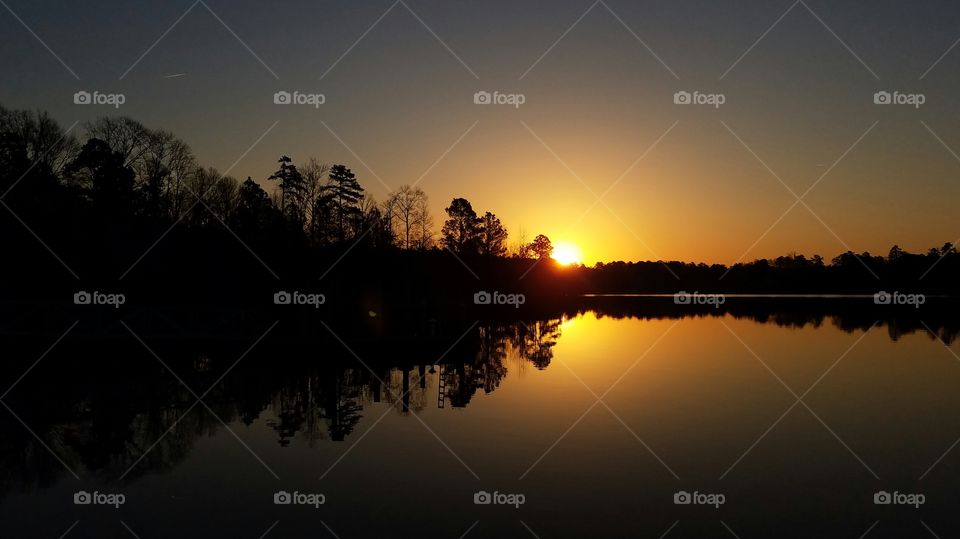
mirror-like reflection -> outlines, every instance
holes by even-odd
[[[949,354],[933,365],[919,360],[956,343],[960,320],[951,309],[893,312],[813,304],[780,310],[772,304],[732,303],[721,309],[682,309],[669,303],[610,297],[598,303],[540,318],[450,322],[431,339],[420,339],[402,349],[392,340],[384,347],[318,330],[312,339],[285,342],[289,335],[270,336],[251,348],[258,335],[232,340],[174,340],[138,333],[123,338],[70,335],[44,355],[52,340],[47,337],[5,337],[2,383],[12,390],[2,399],[12,413],[0,414],[0,475],[0,515],[18,532],[12,507],[40,494],[74,489],[74,472],[83,483],[129,490],[199,486],[200,479],[183,477],[184,471],[217,470],[218,455],[230,454],[267,482],[257,488],[276,489],[269,474],[316,483],[317,478],[369,465],[380,476],[403,461],[449,490],[477,488],[469,474],[515,483],[525,469],[537,480],[519,480],[526,492],[548,498],[563,490],[549,486],[562,480],[588,481],[568,460],[582,459],[596,467],[595,483],[618,492],[639,479],[650,489],[678,489],[671,474],[713,482],[790,403],[790,395],[752,358],[754,354],[799,395],[853,343],[873,331],[862,347],[875,365],[851,358],[830,377],[847,383],[845,398],[831,397],[815,406],[857,454],[899,455],[896,440],[871,439],[871,414],[851,415],[850,403],[874,401],[878,389],[897,379],[916,407],[927,406],[947,415],[940,420],[960,428],[960,413],[948,412]],[[903,463],[915,480],[960,431],[931,433],[929,416],[910,418],[918,450]],[[875,480],[836,441],[809,449],[818,459],[860,476],[866,490],[876,488]],[[572,430],[578,415],[623,378],[622,386],[603,401],[620,415],[599,426],[587,420]],[[343,498],[364,497],[365,488],[333,476],[325,482]],[[577,435],[589,435],[595,451],[541,453],[555,443],[579,447]],[[791,466],[789,446],[772,434],[769,442],[783,449],[775,458],[756,450],[774,466]],[[656,521],[609,523],[613,536]],[[676,333],[639,367],[637,362],[671,330]],[[743,476],[759,473],[752,456],[739,465]],[[597,519],[620,506],[592,507]],[[694,412],[688,399],[702,399],[708,408]],[[606,450],[627,460],[603,461]],[[956,468],[948,459],[943,468],[948,479]],[[620,485],[619,474],[640,474]],[[838,473],[831,465],[811,475]],[[779,430],[801,429],[787,420]],[[415,415],[431,425],[420,431]],[[571,440],[554,441],[567,429]],[[650,455],[664,455],[663,468]],[[938,379],[926,387],[916,380]]]
[[[297,436],[311,446],[326,440],[341,442],[349,437],[371,404],[387,403],[400,414],[416,413],[428,407],[464,408],[478,392],[491,393],[497,389],[512,363],[515,368],[548,368],[560,331],[561,319],[474,325],[455,350],[458,361],[387,367],[391,358],[370,358],[372,372],[359,364],[345,365],[344,349],[328,350],[335,342],[279,360],[267,352],[254,353],[202,399],[222,421],[251,424],[269,410],[267,424],[275,433],[276,443],[285,448]],[[14,410],[69,467],[100,475],[106,480],[122,476],[129,481],[147,473],[168,471],[188,456],[197,438],[214,434],[223,424],[212,414],[188,413],[198,406],[197,397],[136,343],[67,342],[15,386]],[[6,487],[26,491],[52,485],[66,470],[11,414],[0,417],[5,434],[0,451]],[[204,345],[200,347],[175,345],[156,349],[183,382],[198,393],[215,383],[236,358],[237,346]],[[6,363],[10,384],[15,380],[20,361]],[[36,349],[30,345],[23,345],[21,354]],[[160,438],[160,442],[139,461],[140,457]]]

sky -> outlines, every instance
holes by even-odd
[[[960,192],[960,77],[960,4],[944,0],[915,3],[888,1],[553,0],[549,2],[437,0],[204,0],[68,2],[5,0],[0,8],[0,105],[47,110],[65,126],[104,115],[126,115],[186,139],[203,165],[266,183],[280,155],[349,165],[371,194],[382,201],[393,188],[416,182],[430,197],[437,228],[452,197],[467,197],[478,212],[496,212],[515,239],[541,234],[580,246],[586,262],[659,259],[728,263],[794,252],[831,257],[849,249],[884,255],[893,243],[917,252],[960,238],[960,214],[955,208]],[[124,94],[123,106],[73,104],[75,91]],[[276,105],[277,91],[324,95],[323,105]],[[475,104],[476,92],[498,93],[519,104]],[[922,104],[875,104],[881,90],[901,99]],[[687,92],[708,104],[675,104],[676,92]]]

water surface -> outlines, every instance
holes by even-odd
[[[18,377],[51,343],[38,340],[12,347],[14,362],[2,381],[13,389],[2,400],[14,413],[3,418],[0,537],[23,537],[117,537],[140,536],[293,537],[462,537],[607,537],[861,537],[931,537],[927,527],[946,538],[957,525],[954,508],[960,468],[960,452],[948,451],[960,436],[960,358],[948,327],[903,330],[895,323],[802,316],[754,319],[721,313],[661,318],[607,316],[590,310],[577,316],[466,326],[466,336],[446,352],[405,364],[390,357],[355,357],[340,343],[283,352],[267,337],[244,357],[254,338],[227,346],[149,343],[157,358],[133,338],[104,344],[102,356],[88,354],[91,343],[65,339],[19,381]],[[73,504],[75,491],[122,493],[127,499],[120,508]],[[924,494],[920,508],[873,504],[876,491]],[[275,491],[324,494],[321,507],[273,504]],[[521,507],[473,504],[476,491],[523,494]],[[674,504],[677,492],[724,495],[721,507]]]

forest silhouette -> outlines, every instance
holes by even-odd
[[[320,290],[332,297],[331,306],[363,303],[361,313],[400,309],[408,315],[426,317],[471,305],[476,290],[523,292],[531,301],[556,302],[579,294],[666,293],[689,291],[736,293],[868,293],[895,290],[951,295],[957,293],[960,256],[951,242],[922,253],[909,253],[894,245],[885,256],[848,251],[832,258],[794,254],[730,266],[672,261],[608,262],[589,267],[560,265],[550,258],[552,246],[547,235],[511,240],[496,213],[475,210],[467,198],[454,197],[437,227],[426,192],[414,185],[396,188],[385,201],[375,202],[349,167],[312,158],[296,162],[286,154],[279,157],[276,172],[259,182],[248,176],[244,182],[199,164],[187,144],[170,132],[148,128],[128,117],[104,117],[84,124],[81,137],[67,132],[48,113],[0,109],[0,221],[9,257],[2,269],[4,300],[66,302],[80,285],[123,292],[139,304],[262,304],[283,286]]]

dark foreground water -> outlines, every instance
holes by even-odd
[[[411,361],[409,350],[379,350],[334,339],[321,346],[280,347],[267,335],[218,344],[152,342],[131,323],[127,339],[93,339],[69,335],[46,353],[58,336],[7,339],[0,416],[0,537],[340,537],[956,537],[960,472],[960,349],[948,328],[914,318],[906,331],[890,318],[876,325],[826,316],[735,317],[729,314],[649,318],[603,316],[590,312],[556,319],[464,325],[462,335]]]

